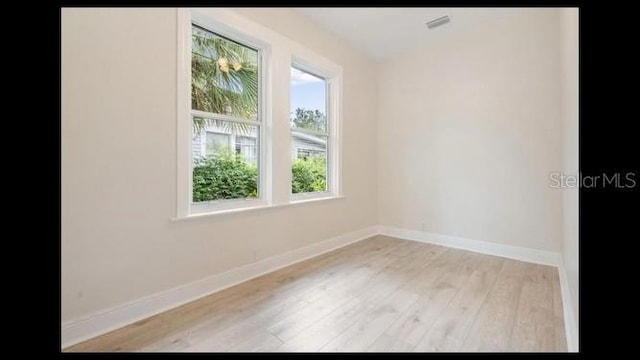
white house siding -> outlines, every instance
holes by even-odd
[[[246,134],[235,134],[227,129],[221,127],[208,125],[203,131],[193,137],[192,142],[192,159],[195,159],[199,157],[210,155],[211,154],[207,154],[206,143],[206,139],[205,134],[208,132],[212,132],[220,134],[224,134],[229,136],[229,147],[231,151],[235,153],[236,141],[236,136],[240,136],[252,138],[257,138],[257,129],[253,128]],[[245,156],[246,160],[248,160],[247,156]]]
[[[310,135],[293,132],[292,140],[291,155],[292,159],[297,158],[299,150],[306,150],[312,152],[326,152],[326,143],[324,139]],[[192,139],[192,160],[206,155],[206,142],[203,135],[207,132],[214,132],[224,134],[228,134],[230,138],[229,144],[231,152],[235,152],[236,135],[223,128],[212,126],[208,126],[200,134],[196,134]],[[238,135],[238,136],[254,137],[258,136],[256,131],[253,131],[248,134]]]
[[[326,143],[319,142],[323,140],[317,141],[311,141],[307,139],[302,138],[293,133],[291,155],[292,159],[296,159],[298,156],[298,151],[303,149],[308,150],[312,152],[326,152]]]
[[[201,136],[202,135],[198,134],[193,137],[192,144],[192,158],[194,159],[202,156],[201,143]]]

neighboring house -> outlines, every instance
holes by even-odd
[[[248,163],[255,165],[257,164],[257,136],[255,128],[245,132],[235,133],[226,128],[209,125],[192,139],[192,153],[193,159],[210,155],[215,153],[218,149],[227,147],[234,153],[240,155]],[[306,159],[309,156],[326,153],[326,140],[320,137],[292,130],[292,144],[291,159],[302,158]]]

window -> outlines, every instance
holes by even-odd
[[[259,50],[245,45],[211,31],[200,25],[192,22],[191,61],[191,119],[194,136],[200,137],[201,145],[200,153],[192,149],[192,206],[224,200],[260,198],[259,183],[260,164],[258,160],[259,142],[261,127],[259,107],[259,81],[260,75]]]
[[[330,140],[327,118],[327,93],[328,89],[326,80],[323,78],[292,66],[290,72],[290,95],[291,115],[290,119],[292,155],[292,175],[291,194],[325,192],[329,190],[327,185],[328,169],[327,145]]]
[[[177,218],[241,211],[272,206],[285,206],[299,201],[340,198],[340,99],[342,68],[332,62],[283,36],[228,9],[218,8],[180,9],[178,15],[177,165]]]

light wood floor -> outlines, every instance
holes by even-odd
[[[195,352],[242,351],[326,351],[419,351],[567,351],[558,274],[555,268],[454,249],[381,236],[377,236],[260,277],[68,348],[64,351],[191,351]]]

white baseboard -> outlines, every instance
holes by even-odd
[[[563,260],[561,259],[558,268],[563,304],[563,312],[568,352],[579,352],[578,337],[578,324],[575,315],[575,310],[573,306],[572,297],[569,288],[567,275]]]
[[[529,262],[534,263],[553,266],[558,266],[560,262],[560,254],[555,252],[541,250],[508,245],[452,236],[385,226],[379,226],[379,234],[394,237],[421,242],[465,250]]]
[[[90,315],[83,318],[62,324],[62,349],[67,347],[165,311],[256,277],[350,244],[377,235],[378,227],[374,226],[342,235],[279,255],[268,258],[172,289],[155,294]]]

